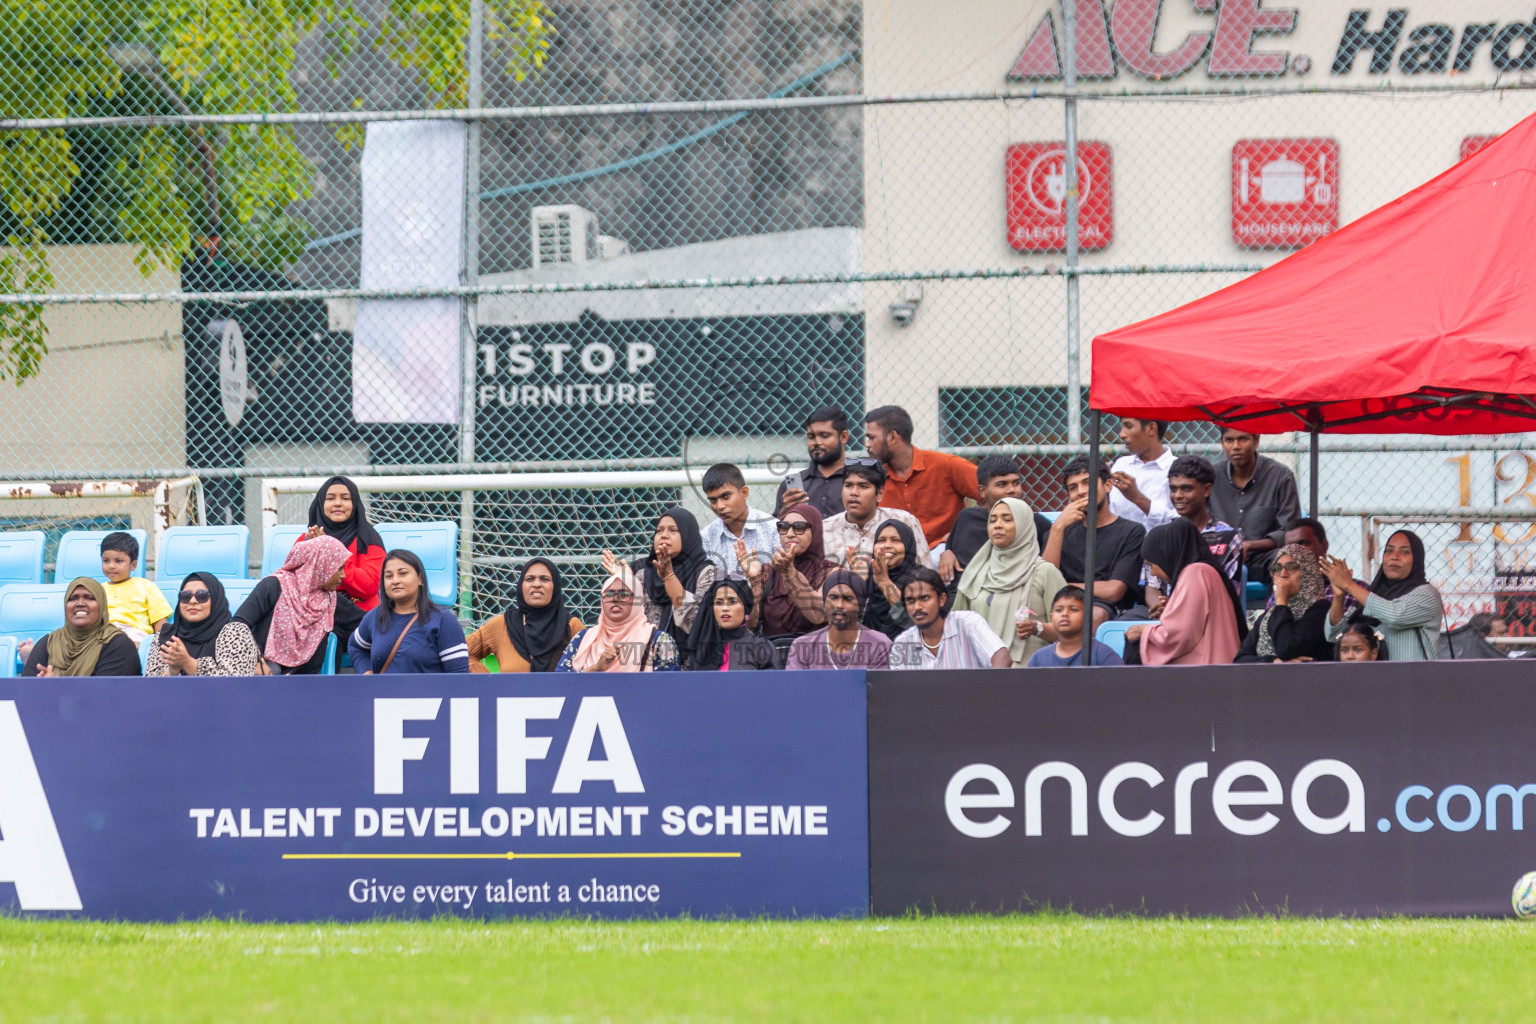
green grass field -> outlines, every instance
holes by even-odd
[[[203,923],[152,925],[0,920],[0,1020],[97,1021],[175,1020],[762,1021],[1481,1020],[1528,1018],[1536,926],[1504,921],[1138,920],[1048,916],[810,922],[430,923],[304,926]]]

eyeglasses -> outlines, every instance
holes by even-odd
[[[179,592],[178,597],[180,603],[187,604],[198,603],[196,604],[207,603],[211,600],[211,592],[206,589],[201,589],[197,590],[183,590]]]
[[[601,596],[601,600],[607,602],[618,602],[632,600],[634,595],[630,591],[619,590],[604,592]]]
[[[1289,562],[1281,563],[1277,562],[1272,567],[1272,574],[1284,574],[1289,575],[1299,573],[1300,567],[1296,562]]]
[[[781,522],[777,524],[777,532],[782,535],[792,532],[796,535],[805,535],[810,531],[811,525],[805,522],[791,523]]]
[[[845,460],[845,465],[864,466],[874,466],[880,464],[881,460],[870,457],[861,457],[859,458],[849,458]]]

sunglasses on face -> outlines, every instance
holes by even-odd
[[[805,522],[793,523],[780,522],[777,525],[778,534],[783,535],[792,532],[798,536],[806,535],[811,529],[811,525]]]
[[[211,599],[211,594],[209,590],[205,589],[199,589],[197,590],[181,590],[178,595],[179,602],[185,604],[195,604],[208,603]]]
[[[845,460],[845,465],[868,466],[873,466],[879,464],[880,460],[869,457],[861,457],[859,458],[849,458]]]

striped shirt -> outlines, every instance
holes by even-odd
[[[1443,610],[1441,596],[1432,585],[1426,584],[1395,600],[1385,600],[1374,594],[1369,595],[1362,609],[1364,615],[1380,622],[1379,630],[1387,646],[1387,658],[1392,661],[1419,661],[1436,660]],[[1347,616],[1336,625],[1329,616],[1326,639],[1335,643],[1346,629],[1350,621]]]

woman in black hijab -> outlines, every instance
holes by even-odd
[[[1181,517],[1148,532],[1143,543],[1143,560],[1162,569],[1167,575],[1169,596],[1177,585],[1181,575],[1187,567],[1197,562],[1206,564],[1218,570],[1224,579],[1228,579],[1222,563],[1216,559],[1200,532],[1192,523]],[[1246,639],[1248,632],[1246,610],[1234,587],[1228,586],[1224,588],[1230,599],[1239,639]]]
[[[486,672],[482,659],[494,655],[500,673],[552,672],[569,642],[584,628],[581,620],[572,615],[564,599],[562,576],[557,566],[548,559],[540,557],[529,560],[520,567],[512,604],[501,614],[493,617],[466,638],[472,672]]]
[[[917,567],[915,535],[909,526],[896,520],[886,520],[876,530],[870,564],[866,577],[869,596],[863,619],[864,625],[893,639],[910,625],[902,599],[902,591]]]
[[[219,579],[211,573],[198,572],[188,575],[183,581],[172,618],[155,637],[150,647],[146,675],[173,675],[229,676],[258,674],[259,650],[247,623],[232,618],[225,591]]]
[[[1352,596],[1361,606],[1357,617],[1366,617],[1377,622],[1394,661],[1436,660],[1444,610],[1441,595],[1427,579],[1425,549],[1422,541],[1413,531],[1399,530],[1390,535],[1382,549],[1381,566],[1368,588],[1354,581],[1349,565],[1340,559],[1325,555],[1321,560],[1323,570],[1334,590],[1328,618],[1327,640],[1338,641],[1352,620],[1345,619],[1345,600]]]
[[[730,578],[713,583],[706,593],[703,609],[694,622],[689,646],[693,653],[690,668],[703,671],[717,670],[734,671],[777,668],[776,653],[772,643],[750,631],[746,624],[754,604],[752,588],[746,580]]]
[[[650,552],[632,564],[645,615],[653,627],[672,636],[686,657],[687,644],[700,609],[700,600],[716,580],[717,571],[704,550],[700,529],[693,513],[675,506],[664,511],[656,520]]]
[[[307,538],[313,538],[323,533],[338,540],[353,553],[343,568],[343,579],[337,593],[334,631],[343,650],[364,614],[378,605],[381,579],[386,551],[383,540],[368,520],[361,496],[355,483],[344,476],[332,476],[321,485],[309,508]]]

